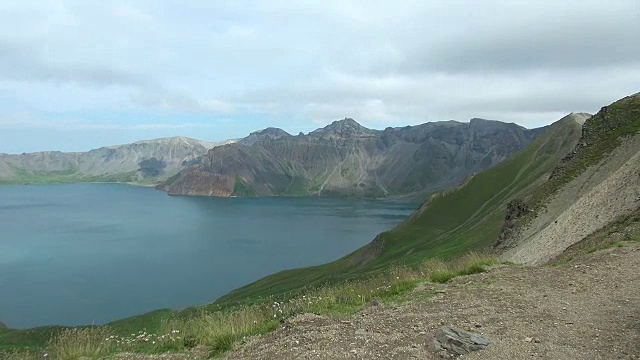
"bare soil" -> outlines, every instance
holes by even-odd
[[[640,359],[640,243],[628,242],[622,247],[602,250],[581,257],[568,264],[543,267],[499,266],[486,273],[457,278],[444,285],[426,283],[418,287],[404,303],[370,306],[354,316],[338,319],[306,314],[291,319],[274,332],[265,336],[251,339],[226,355],[226,359],[440,359],[430,348],[431,336],[441,325],[452,325],[487,335],[493,341],[487,349],[463,357],[467,359]]]
[[[545,211],[539,214],[515,242],[519,245],[500,256],[505,260],[532,265],[540,265],[559,255],[566,249],[617,218],[628,215],[640,207],[640,134],[623,140],[623,144],[597,164],[591,167],[562,188],[547,206]]]

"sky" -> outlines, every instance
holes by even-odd
[[[368,127],[379,129],[444,120],[466,121],[475,117],[514,122],[529,128],[546,125],[571,112],[597,112],[601,107],[640,90],[640,1],[543,1],[401,1],[330,1],[168,1],[21,0],[0,2],[0,152],[15,153],[49,150],[77,151],[146,139],[177,135],[215,141],[246,136],[249,132],[274,125],[292,133],[307,132],[348,116]]]

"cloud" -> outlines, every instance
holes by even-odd
[[[16,111],[25,110],[44,120],[50,112],[72,115],[79,112],[135,111],[170,114],[176,123],[184,121],[184,126],[197,126],[186,119],[193,114],[223,114],[231,121],[258,129],[270,126],[308,128],[348,116],[374,128],[449,119],[464,120],[477,116],[512,121],[531,127],[545,125],[571,111],[597,111],[599,107],[640,89],[640,48],[636,44],[640,28],[638,2],[633,0],[599,1],[431,1],[286,1],[182,2],[175,0],[124,2],[65,0],[46,2],[27,0],[5,4],[0,16],[0,119]],[[61,126],[97,129],[120,126],[124,130],[146,125],[131,119],[127,124],[85,121],[65,123],[41,121],[38,126]],[[153,120],[154,126],[182,126]]]
[[[0,79],[6,81],[20,81],[24,82],[37,81],[48,81],[56,83],[75,83],[90,86],[127,86],[140,87],[153,85],[152,81],[140,74],[136,74],[110,66],[104,66],[93,64],[74,63],[73,61],[59,62],[49,60],[32,47],[24,43],[13,43],[0,39]]]
[[[142,92],[132,97],[132,103],[146,107],[155,108],[167,111],[176,112],[233,113],[235,110],[235,106],[229,102],[217,99],[212,99],[201,101],[179,93],[159,92]]]
[[[205,123],[191,123],[187,122],[175,123],[133,123],[135,122],[126,123],[95,121],[69,120],[45,120],[34,117],[29,114],[17,114],[10,118],[0,119],[0,129],[42,129],[65,130],[152,130],[173,129],[177,130],[181,129],[214,128],[223,120]]]

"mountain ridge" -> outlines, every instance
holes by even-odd
[[[512,214],[510,223],[502,231],[497,247],[503,251],[503,258],[520,263],[539,264],[549,261],[580,240],[617,219],[627,216],[640,207],[640,178],[637,173],[640,168],[640,93],[623,98],[603,108],[595,115],[587,119],[582,128],[582,134],[574,150],[565,156],[553,170],[548,180],[537,189],[536,193],[516,200],[525,211]]]
[[[320,195],[335,196],[380,197],[430,193],[457,184],[471,173],[481,171],[498,163],[525,145],[542,132],[546,128],[528,129],[512,123],[476,119],[467,123],[449,121],[377,130],[368,129],[349,117],[305,134],[291,135],[280,129],[270,128],[254,133],[236,143],[211,149],[198,164],[182,171],[158,187],[171,195],[230,196],[308,196]]]
[[[9,184],[21,184],[59,182],[91,182],[95,181],[112,182],[130,182],[144,184],[154,184],[173,175],[183,168],[194,163],[212,147],[229,143],[235,140],[228,140],[217,144],[180,136],[137,141],[133,143],[101,147],[84,152],[45,151],[19,154],[0,154],[0,183]]]

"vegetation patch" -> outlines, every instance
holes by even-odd
[[[28,171],[18,168],[14,168],[14,174],[11,178],[0,179],[0,185],[34,185],[56,183],[72,183],[95,182],[121,182],[125,183],[132,182],[136,179],[136,171],[125,173],[111,174],[107,174],[96,176],[83,175],[74,169],[69,169],[62,171]]]
[[[537,188],[529,201],[534,211],[529,214],[524,221],[529,220],[544,208],[549,198],[561,188],[590,167],[597,164],[601,161],[621,144],[622,139],[640,133],[640,96],[635,95],[620,100],[606,107],[585,122],[581,139],[574,152],[570,153],[554,170],[549,180]]]
[[[257,196],[257,194],[253,189],[248,186],[241,180],[239,176],[236,176],[233,193],[232,192],[232,196],[245,197],[253,197]]]
[[[49,340],[39,339],[42,343],[24,347],[16,346],[0,354],[11,359],[43,358],[44,354],[53,359],[98,359],[119,353],[158,353],[182,351],[198,346],[205,346],[212,356],[226,352],[247,337],[265,334],[276,329],[280,323],[293,316],[306,313],[335,317],[342,317],[356,313],[372,301],[385,302],[395,301],[414,290],[416,286],[425,281],[442,282],[435,279],[438,272],[447,271],[448,279],[468,273],[485,271],[485,266],[496,263],[494,258],[476,254],[470,254],[453,261],[429,260],[417,266],[394,266],[384,273],[334,285],[329,284],[310,289],[296,296],[288,298],[269,298],[255,304],[218,307],[216,311],[209,306],[187,312],[172,313],[167,317],[167,312],[162,311],[143,316],[121,321],[104,326],[94,327],[59,328],[51,332]]]
[[[622,217],[616,221],[590,235],[581,241],[571,246],[561,255],[554,260],[551,264],[555,266],[561,266],[570,264],[577,257],[603,250],[619,248],[630,242],[640,242],[640,208],[628,216]]]

